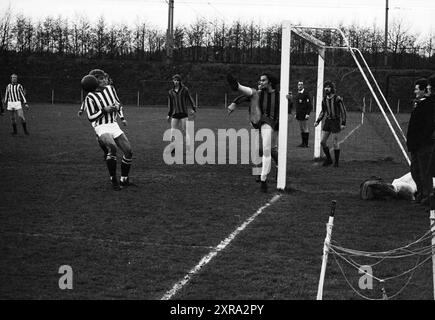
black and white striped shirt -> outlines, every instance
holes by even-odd
[[[4,101],[7,103],[8,102],[20,102],[27,103],[25,96],[23,87],[22,85],[17,83],[15,84],[10,83],[6,88],[5,97]]]
[[[81,110],[86,109],[89,121],[91,122],[93,127],[96,127],[103,124],[116,123],[118,114],[123,121],[124,118],[123,111],[121,105],[118,111],[113,111],[108,113],[104,111],[104,108],[112,105],[116,103],[120,104],[120,101],[117,95],[116,91],[112,85],[108,85],[101,91],[97,91],[88,93],[82,105]]]

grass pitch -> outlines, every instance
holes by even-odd
[[[91,126],[85,118],[77,118],[77,105],[36,105],[26,113],[30,136],[19,135],[12,137],[8,116],[0,117],[0,164],[2,175],[0,187],[0,299],[159,299],[209,252],[255,212],[272,198],[276,181],[271,174],[269,194],[261,193],[248,165],[166,165],[163,161],[163,133],[168,127],[165,108],[127,107],[125,113],[130,125],[124,129],[133,146],[134,160],[130,176],[137,186],[117,192],[111,190],[106,167]],[[402,246],[416,239],[429,229],[429,213],[421,207],[399,200],[365,201],[358,199],[359,185],[365,179],[375,174],[390,182],[408,171],[394,140],[365,124],[343,143],[341,168],[323,168],[313,161],[313,134],[310,135],[310,149],[295,148],[300,142],[298,124],[294,120],[289,123],[288,185],[292,188],[259,216],[175,295],[174,299],[315,299],[319,277],[323,244],[331,199],[338,201],[332,238],[344,246],[360,250],[383,251]],[[200,109],[195,122],[195,128],[248,128],[247,111],[238,111],[227,119],[223,109]],[[409,284],[396,299],[433,299],[431,266],[428,262],[415,272]],[[331,255],[326,272],[324,299],[361,299],[348,286]],[[374,269],[378,278],[395,275],[413,267],[415,259],[384,262]],[[74,271],[73,290],[59,290],[59,269],[62,265],[70,265]],[[385,283],[386,295],[393,295],[406,283],[408,275]],[[350,282],[357,287],[360,275],[357,270],[344,266]],[[373,290],[359,291],[370,298],[381,298],[380,285],[375,282]],[[349,114],[348,131],[359,124],[360,114]],[[402,115],[400,121],[406,122],[409,115]],[[381,129],[380,121],[374,126]]]

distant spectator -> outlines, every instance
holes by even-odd
[[[435,111],[433,120],[434,124],[434,130],[432,133],[432,149],[430,158],[429,163],[426,174],[431,178],[435,177]],[[428,78],[427,91],[426,95],[429,101],[429,102],[432,106],[432,108],[435,108],[435,74],[434,74]],[[432,182],[431,189],[432,191],[434,187]]]
[[[414,91],[415,99],[408,126],[407,137],[407,147],[411,157],[411,162],[410,169],[412,177],[416,184],[417,190],[416,202],[425,205],[429,205],[429,195],[432,189],[432,180],[427,170],[429,166],[433,143],[432,136],[435,128],[434,119],[434,110],[432,98],[427,97],[427,89],[428,81],[425,79],[418,79],[415,83]]]

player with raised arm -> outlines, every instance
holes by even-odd
[[[191,147],[191,137],[189,136],[188,129],[186,132],[186,122],[189,116],[188,107],[189,103],[191,108],[190,115],[194,115],[197,111],[197,107],[194,101],[189,92],[189,90],[182,82],[181,76],[179,74],[175,74],[172,78],[173,88],[169,90],[168,95],[168,109],[167,120],[171,125],[171,136],[174,140],[174,130],[180,130],[186,134],[186,148],[189,150]],[[172,155],[175,151],[175,146],[173,143],[170,148]]]
[[[120,186],[130,186],[129,175],[132,159],[132,151],[130,143],[124,133],[120,128],[116,120],[121,107],[118,99],[113,87],[107,85],[107,75],[103,70],[95,69],[82,79],[82,83],[83,89],[89,92],[84,100],[84,108],[87,112],[88,118],[101,142],[107,148],[108,152],[106,160],[111,182],[114,190],[121,190]],[[124,154],[121,163],[121,178],[119,183],[116,175],[117,159],[117,146],[121,149]]]
[[[11,74],[11,82],[6,88],[4,100],[4,104],[6,105],[7,109],[10,113],[13,130],[12,134],[17,136],[17,132],[16,115],[21,119],[21,123],[25,134],[29,135],[27,128],[26,120],[24,116],[23,109],[23,104],[29,110],[29,106],[25,97],[24,89],[22,85],[18,83],[18,78],[17,74]]]
[[[260,178],[261,182],[261,192],[267,192],[267,177],[270,172],[272,158],[278,165],[278,157],[277,134],[279,127],[279,92],[276,88],[278,81],[268,73],[264,73],[260,75],[259,90],[241,85],[231,74],[227,74],[227,80],[232,90],[240,92],[245,97],[238,97],[228,108],[229,114],[233,111],[238,103],[250,101],[250,120],[253,127],[260,130],[262,141],[262,169]]]
[[[338,142],[340,132],[345,128],[346,122],[346,110],[342,98],[336,94],[334,82],[329,81],[324,82],[324,89],[325,95],[322,102],[322,109],[314,125],[315,127],[325,118],[324,124],[322,130],[321,145],[326,158],[322,166],[328,166],[333,163],[327,143],[328,138],[332,134],[334,154],[335,158],[334,167],[339,167],[340,147]]]

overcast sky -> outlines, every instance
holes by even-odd
[[[175,9],[174,24],[187,25],[200,18],[212,21],[224,21],[228,23],[239,20],[248,22],[252,21],[266,25],[274,23],[279,23],[284,20],[289,20],[293,23],[300,23],[310,25],[322,25],[335,26],[341,22],[345,24],[356,23],[360,25],[377,25],[383,29],[385,21],[385,0],[255,0],[245,1],[223,0],[175,0]],[[0,9],[4,10],[10,5],[14,13],[21,13],[36,19],[50,15],[55,16],[60,15],[73,20],[78,15],[85,15],[92,21],[103,15],[109,23],[120,23],[133,24],[137,21],[144,21],[164,31],[167,27],[168,4],[166,0],[12,0],[1,0]],[[412,32],[425,34],[435,34],[435,0],[389,0],[389,20],[402,19]]]

